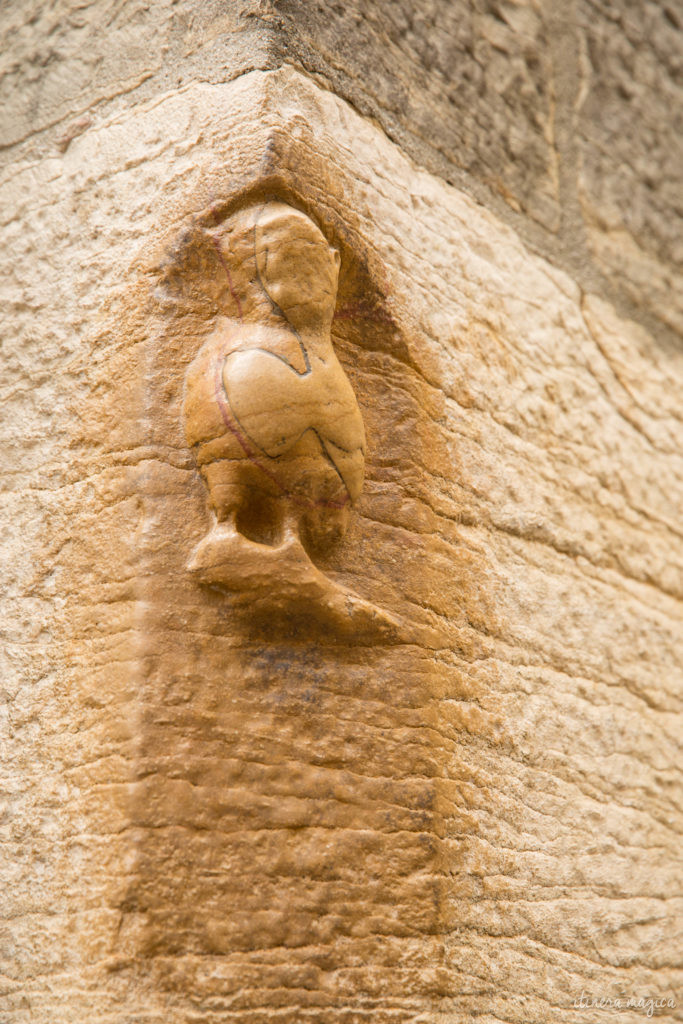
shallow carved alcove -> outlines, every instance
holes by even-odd
[[[446,649],[451,642],[434,616],[416,608],[408,593],[456,569],[438,558],[430,541],[393,523],[398,508],[407,523],[423,516],[426,386],[415,373],[406,339],[386,304],[379,262],[349,231],[350,224],[316,204],[283,175],[194,214],[155,269],[156,330],[149,333],[145,398],[154,441],[181,452],[181,466],[148,469],[148,548],[145,577],[144,678],[140,680],[136,783],[129,812],[137,834],[135,867],[123,903],[131,928],[129,969],[152,973],[164,991],[214,992],[203,972],[209,957],[222,977],[218,992],[239,992],[246,976],[266,987],[281,974],[278,949],[287,948],[305,973],[334,956],[334,972],[354,972],[358,948],[371,961],[378,954],[399,966],[409,934],[426,928],[435,959],[443,956],[440,919],[451,887],[441,871],[439,782],[431,771],[439,744],[432,710]],[[286,312],[318,282],[291,271],[291,250],[303,241],[328,268],[323,324],[315,323],[317,354],[334,375],[332,383],[311,373],[312,396],[303,410],[280,388],[262,424],[260,402],[272,401],[269,359],[291,382],[306,381],[305,329]],[[344,421],[332,421],[332,456],[347,458],[340,472],[320,450],[329,437],[324,416],[330,404],[314,389],[340,387]],[[283,423],[298,436],[267,433]],[[312,996],[311,1008],[339,998]],[[251,378],[255,350],[262,364]],[[282,245],[282,265],[270,257]],[[456,641],[472,657],[469,639]]]

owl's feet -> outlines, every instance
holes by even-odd
[[[394,617],[331,580],[313,564],[291,522],[286,524],[281,543],[275,547],[245,538],[232,524],[220,523],[201,541],[193,553],[187,568],[201,584],[228,589],[234,596],[234,607],[255,629],[277,627],[285,635],[299,637],[322,632],[329,639],[352,638],[392,643],[400,642],[402,630]]]

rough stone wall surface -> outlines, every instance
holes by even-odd
[[[19,152],[46,154],[63,148],[71,137],[107,115],[192,81],[222,82],[250,70],[294,65],[373,119],[419,163],[475,197],[518,231],[534,249],[568,271],[581,287],[603,295],[624,314],[641,322],[664,343],[674,343],[683,319],[680,228],[683,155],[683,38],[681,11],[675,3],[632,0],[421,0],[417,4],[393,0],[317,2],[310,0],[185,0],[181,3],[101,0],[86,4],[29,0],[3,8],[0,24],[0,144],[13,160]]]
[[[587,996],[679,998],[658,1019],[683,1020],[680,722],[683,651],[683,446],[681,349],[675,347],[673,144],[655,106],[676,90],[675,10],[511,6],[493,10],[422,4],[420,18],[399,8],[149,5],[8,5],[3,11],[4,167],[0,173],[2,338],[2,753],[0,1011],[1,1024],[218,1024],[502,1021],[529,1024],[591,1019],[573,1004]],[[184,567],[206,524],[205,495],[185,440],[181,416],[184,373],[226,302],[203,244],[201,212],[222,210],[251,188],[303,204],[343,254],[334,341],[360,402],[369,438],[366,486],[345,542],[328,556],[325,570],[401,618],[402,642],[381,645],[239,628],[228,595],[196,587]],[[621,153],[620,115],[640,156],[609,161],[608,145]],[[438,83],[466,78],[470,48],[474,85],[445,97]],[[618,1015],[627,1024],[645,1019],[636,1007]],[[401,72],[405,93],[385,84]],[[628,123],[629,102],[644,110]]]

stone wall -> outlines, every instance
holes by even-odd
[[[676,76],[680,39],[674,7],[610,5],[368,5],[132,3],[10,5],[0,14],[3,168],[0,176],[3,448],[0,559],[3,569],[0,1017],[1,1024],[217,1024],[495,1021],[563,1024],[610,1014],[575,1006],[584,997],[680,1000],[656,1011],[664,1021],[681,1019],[680,700],[683,653],[683,450],[680,291],[676,292]],[[346,636],[299,622],[244,623],[230,591],[199,586],[186,566],[209,521],[205,490],[183,432],[184,373],[231,299],[206,239],[244,196],[281,198],[308,212],[342,256],[333,341],[359,400],[368,436],[366,483],[344,540],[319,557],[326,575],[388,612],[399,625],[392,637]],[[647,1018],[644,1004],[620,1012],[626,1024]]]
[[[422,0],[418,5],[387,0],[314,3],[310,0],[245,0],[146,4],[137,0],[123,4],[102,0],[86,5],[30,1],[3,11],[0,133],[6,158],[61,152],[70,138],[110,114],[194,81],[223,82],[251,70],[293,65],[379,123],[388,136],[421,165],[470,194],[515,228],[531,247],[568,271],[581,287],[604,296],[622,313],[642,323],[665,344],[674,343],[681,326],[680,228],[683,155],[680,12],[675,4],[621,0],[547,0],[541,4],[524,0]]]

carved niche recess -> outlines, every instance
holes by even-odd
[[[250,608],[296,614],[355,631],[393,632],[394,620],[386,613],[332,581],[315,566],[307,551],[325,551],[346,532],[350,507],[363,489],[366,441],[362,417],[353,389],[334,351],[331,336],[340,264],[339,254],[309,217],[283,202],[270,201],[239,210],[212,235],[222,271],[226,276],[236,317],[222,317],[187,371],[184,409],[186,434],[207,489],[214,524],[193,552],[188,568],[200,582],[248,595]]]

